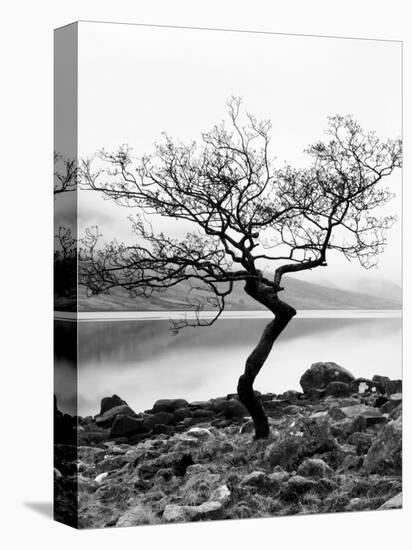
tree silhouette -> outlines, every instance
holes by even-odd
[[[268,420],[261,402],[253,387],[255,379],[267,358],[275,341],[297,312],[280,298],[283,275],[327,266],[328,251],[339,252],[350,260],[357,259],[365,269],[374,266],[385,244],[385,234],[395,219],[378,211],[393,196],[381,181],[401,165],[401,143],[399,139],[382,141],[372,132],[365,132],[351,116],[335,116],[328,119],[327,141],[316,143],[305,150],[311,161],[308,167],[297,169],[290,166],[275,168],[269,151],[271,123],[246,113],[242,124],[241,101],[233,97],[228,103],[229,126],[223,122],[201,136],[200,145],[195,142],[188,145],[177,142],[165,134],[161,143],[156,144],[153,155],[134,160],[131,149],[124,146],[114,153],[102,151],[96,160],[83,162],[82,177],[85,184],[121,205],[136,209],[132,222],[137,244],[129,246],[114,241],[99,249],[99,230],[89,230],[82,246],[80,268],[81,279],[91,293],[101,293],[120,286],[134,293],[148,293],[169,288],[189,280],[192,289],[204,293],[205,301],[215,306],[217,314],[211,319],[204,319],[200,313],[202,305],[197,306],[196,325],[206,325],[215,322],[225,308],[225,300],[237,282],[242,281],[246,293],[273,313],[273,318],[265,328],[257,345],[247,359],[245,369],[238,382],[238,396],[253,418],[257,438],[266,438],[269,433]],[[183,221],[190,227],[185,237],[180,239],[153,229],[158,216]],[[194,322],[187,319],[174,322],[177,330]]]
[[[55,309],[64,309],[77,310],[77,242],[70,228],[60,225],[56,230],[54,237],[54,291]],[[63,201],[62,197],[77,191],[78,176],[77,159],[68,158],[57,152],[54,152],[54,184],[53,193],[55,201]],[[76,207],[76,197],[72,195],[72,199],[66,206],[66,212],[54,216],[57,222],[60,215],[67,223],[70,218],[74,224],[77,210]]]

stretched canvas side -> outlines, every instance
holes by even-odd
[[[78,380],[77,369],[77,182],[78,149],[77,84],[78,58],[77,45],[78,31],[77,22],[54,31],[54,235],[54,406],[54,519],[73,527],[78,527],[77,431],[78,398],[77,391]]]

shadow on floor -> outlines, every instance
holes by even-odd
[[[49,519],[53,519],[53,506],[52,502],[23,502],[24,506],[36,512],[44,517],[46,517]]]

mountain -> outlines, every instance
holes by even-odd
[[[304,281],[291,277],[284,277],[283,284],[285,290],[281,292],[281,298],[299,310],[312,309],[401,309],[402,305],[400,299],[395,299],[338,289]],[[87,297],[84,287],[79,287],[79,311],[173,311],[193,309],[193,304],[205,294],[197,290],[190,291],[189,283],[185,282],[171,288],[164,292],[155,292],[150,296],[131,297],[124,289],[113,289],[110,293]],[[236,284],[233,290],[226,300],[226,310],[260,310],[266,309],[247,295],[243,289],[243,284]],[[212,305],[205,305],[204,310],[213,309]]]

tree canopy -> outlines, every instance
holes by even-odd
[[[205,289],[205,300],[216,305],[216,317],[210,321],[198,319],[198,324],[209,324],[218,318],[225,306],[225,300],[237,281],[259,281],[277,293],[282,290],[282,275],[327,265],[328,250],[339,251],[349,260],[356,259],[365,269],[375,265],[386,241],[386,232],[394,220],[393,216],[381,215],[378,210],[393,197],[381,181],[401,165],[401,143],[399,139],[381,141],[374,132],[365,132],[351,116],[334,116],[329,118],[326,132],[327,140],[312,144],[306,151],[310,161],[304,169],[290,166],[277,167],[270,153],[271,123],[242,112],[240,99],[232,98],[228,103],[228,122],[222,122],[201,135],[200,143],[180,144],[164,133],[162,141],[155,144],[153,154],[134,159],[131,147],[123,146],[113,153],[102,150],[94,160],[83,161],[81,171],[83,184],[120,204],[136,210],[131,219],[137,243],[130,247],[116,241],[100,246],[98,228],[89,229],[82,246],[81,276],[90,291],[96,294],[120,285],[131,292],[149,293],[166,289],[183,281],[190,281],[192,289]],[[181,239],[154,230],[152,220],[157,216],[190,222],[192,229]],[[269,269],[262,270],[263,261]]]

